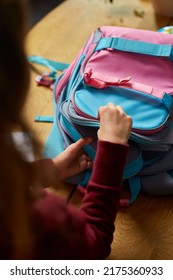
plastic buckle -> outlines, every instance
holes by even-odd
[[[52,78],[50,75],[50,73],[46,73],[42,75],[39,75],[35,80],[38,85],[42,85],[47,87],[51,87],[54,83],[55,82],[55,78]]]

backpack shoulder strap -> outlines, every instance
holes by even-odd
[[[61,71],[62,71],[68,67],[70,65],[65,63],[55,61],[39,56],[31,55],[33,56],[28,56],[28,61],[32,63],[37,64],[44,66],[48,68],[52,71],[52,74],[56,74],[58,70]]]

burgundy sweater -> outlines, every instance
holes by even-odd
[[[122,175],[127,155],[128,145],[115,144],[104,141],[98,141],[97,151],[92,174],[87,186],[87,191],[83,199],[81,207],[79,209],[72,205],[67,205],[65,199],[52,193],[45,192],[43,196],[37,200],[33,206],[33,217],[35,229],[38,233],[38,238],[36,241],[33,255],[33,259],[104,259],[109,255],[114,231],[114,223],[117,211],[117,206],[119,199],[121,187]]]

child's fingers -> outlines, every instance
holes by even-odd
[[[115,104],[111,102],[108,102],[107,106],[111,107],[115,107]]]
[[[88,138],[82,138],[77,141],[69,146],[68,148],[75,153],[81,150],[83,147],[84,146],[91,143],[92,142],[92,138],[90,137],[86,137]]]
[[[81,155],[80,162],[81,160],[81,168],[82,170],[80,171],[87,169],[92,168],[93,164],[92,160],[85,154]]]
[[[105,110],[107,107],[108,106],[100,106],[98,112],[98,117],[97,115],[98,119],[100,119],[101,115]]]
[[[122,114],[120,115],[125,115],[125,113],[121,106],[119,105],[116,106],[116,105],[111,102],[107,102],[109,103],[105,106],[101,106],[98,111],[98,116],[99,120],[101,116],[103,113],[109,113],[113,114],[111,113],[117,114],[118,112]]]
[[[120,105],[117,105],[116,107],[117,109],[120,113],[125,115],[125,113],[123,109]]]

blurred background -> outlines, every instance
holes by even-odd
[[[60,4],[66,0],[28,0],[30,12],[30,26],[32,27],[48,13],[53,9]]]

